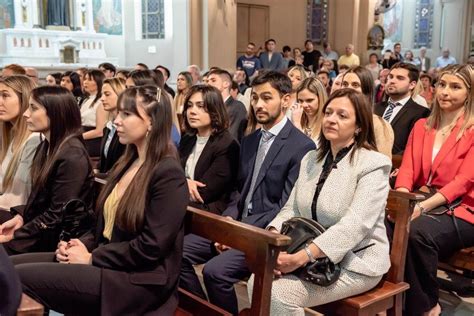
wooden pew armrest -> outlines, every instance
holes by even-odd
[[[21,298],[21,302],[20,305],[17,310],[17,316],[42,316],[44,311],[44,309],[42,305],[34,300],[30,297],[27,295],[23,293]]]
[[[280,234],[275,233],[234,220],[202,210],[192,207],[188,207],[186,220],[188,225],[192,220],[192,233],[205,237],[211,240],[217,240],[221,243],[233,248],[243,251],[249,247],[257,248],[257,244],[262,243],[281,248],[287,247],[291,243],[291,238]]]

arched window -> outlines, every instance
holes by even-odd
[[[164,0],[141,0],[142,24],[142,39],[161,39],[165,38],[165,32],[164,9]]]
[[[417,0],[416,6],[415,25],[415,29],[414,48],[418,48],[422,47],[431,48],[433,23],[434,0]]]
[[[307,38],[318,44],[321,44],[327,40],[328,20],[328,0],[308,0],[307,5]]]

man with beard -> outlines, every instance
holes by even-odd
[[[404,150],[413,126],[418,119],[427,117],[430,113],[430,110],[418,104],[411,98],[412,92],[416,85],[419,77],[419,69],[414,65],[400,62],[395,64],[390,70],[385,87],[385,92],[389,98],[387,102],[382,102],[375,105],[373,112],[383,118],[390,123],[393,129],[395,138],[393,147],[392,154],[401,155]]]
[[[242,69],[245,71],[246,75],[249,79],[257,73],[258,73],[258,70],[262,68],[259,58],[255,55],[255,44],[251,42],[249,42],[247,46],[245,54],[239,57],[236,64],[236,68],[238,69]]]
[[[315,143],[298,130],[286,117],[284,111],[288,104],[292,87],[290,79],[286,75],[273,71],[268,71],[254,78],[251,102],[257,121],[263,127],[242,139],[238,181],[237,185],[240,196],[236,204],[228,208],[223,214],[234,218],[248,224],[263,228],[275,217],[287,201],[299,173],[300,161],[308,151],[315,149]],[[192,265],[205,263],[203,274],[204,281],[210,302],[236,315],[238,311],[237,299],[234,289],[234,284],[240,280],[250,275],[243,253],[195,235],[190,234],[185,237],[182,267],[180,281],[180,287],[202,298],[206,297]]]

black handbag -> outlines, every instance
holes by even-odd
[[[63,205],[61,212],[62,214],[61,232],[59,237],[61,241],[68,241],[73,238],[77,238],[83,235],[90,230],[93,224],[94,220],[94,215],[92,211],[87,206],[83,200],[77,199],[72,199]]]
[[[299,251],[308,245],[317,237],[326,231],[324,227],[316,221],[302,217],[295,217],[285,221],[282,225],[281,233],[292,238],[292,242],[286,251],[290,254],[293,254]],[[329,258],[326,257],[322,258],[317,258],[314,263],[309,262],[304,266],[292,272],[301,279],[321,286],[328,286],[337,281],[340,275],[340,265],[333,263]]]

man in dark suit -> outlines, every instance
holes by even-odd
[[[230,90],[232,85],[232,77],[229,72],[225,70],[217,68],[209,72],[208,79],[208,84],[216,88],[220,91],[224,101],[229,117],[230,126],[229,127],[229,131],[234,138],[240,142],[244,134],[247,124],[247,112],[245,107],[243,103],[239,101],[234,99],[230,94]]]
[[[240,195],[235,208],[229,207],[222,215],[229,215],[248,224],[263,228],[271,221],[285,204],[287,200],[299,173],[300,161],[308,151],[315,149],[315,144],[295,127],[286,117],[283,110],[287,105],[290,99],[291,83],[287,76],[271,70],[258,76],[253,80],[252,105],[258,122],[263,127],[242,139],[238,183],[238,187]],[[195,235],[186,235],[185,240],[180,282],[181,287],[203,298],[206,297],[193,268],[193,264],[206,263],[203,274],[208,296],[211,302],[234,314],[238,313],[237,300],[234,289],[234,283],[250,275],[245,260],[244,254]]]
[[[398,155],[403,154],[410,133],[415,123],[418,119],[426,117],[430,114],[430,110],[413,101],[411,97],[413,90],[417,83],[419,76],[419,70],[415,65],[400,62],[391,67],[385,87],[385,92],[389,97],[388,101],[376,104],[374,108],[374,113],[380,116],[390,123],[393,129],[395,138],[392,153]]]

